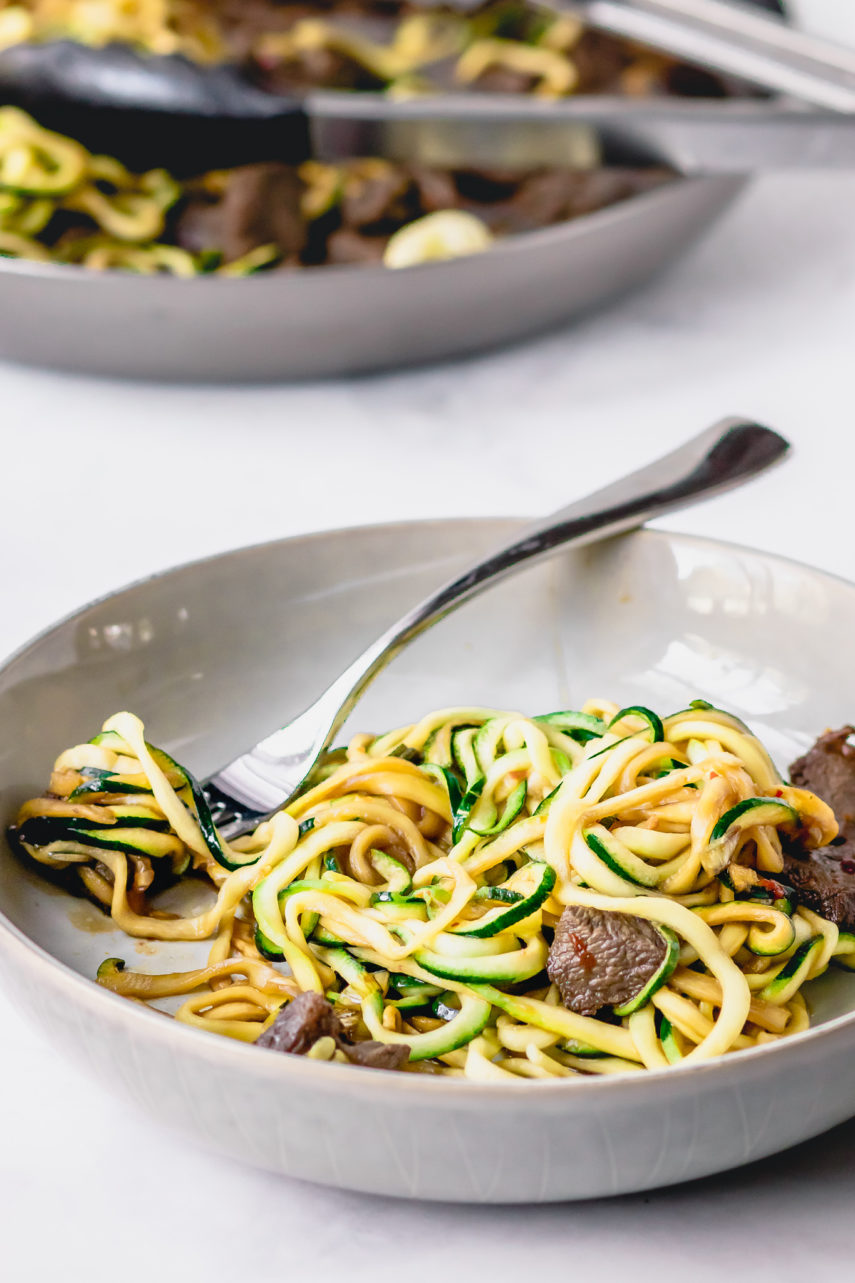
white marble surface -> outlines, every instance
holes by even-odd
[[[0,617],[0,650],[5,652],[65,611],[134,577],[219,549],[320,527],[417,516],[545,511],[660,452],[724,413],[748,413],[779,427],[798,447],[793,461],[750,489],[673,519],[672,526],[778,550],[853,577],[853,322],[855,318],[855,176],[766,179],[671,275],[590,323],[513,350],[453,367],[332,385],[240,390],[121,385],[0,366],[5,485],[0,517],[6,609]],[[855,1201],[855,1121],[785,1156],[695,1186],[605,1203],[547,1208],[469,1209],[387,1202],[322,1190],[246,1170],[192,1148],[106,1095],[63,1061],[0,996],[3,1046],[0,1073],[0,1247],[3,1277],[21,1283],[64,1277],[89,1283],[293,1277],[407,1280],[533,1277],[536,1272],[652,1280],[676,1269],[697,1283],[749,1275],[758,1283],[851,1274],[851,1209]],[[853,19],[847,0],[818,0],[831,17]]]

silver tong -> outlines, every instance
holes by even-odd
[[[463,94],[395,102],[377,102],[374,95],[310,94],[305,106],[318,155],[377,153],[400,159],[416,155],[424,162],[451,166],[474,154],[487,165],[594,165],[598,163],[663,164],[683,173],[744,173],[786,169],[848,169],[855,166],[855,52],[789,27],[782,19],[735,0],[575,0],[550,7],[579,16],[590,27],[630,39],[703,66],[747,80],[776,97],[756,100],[709,100],[579,97],[556,100]]]
[[[746,80],[776,96],[770,99],[709,101],[680,99],[570,98],[555,101],[461,94],[380,104],[370,95],[310,94],[306,105],[313,139],[319,155],[375,153],[401,159],[417,155],[423,162],[451,166],[474,154],[485,164],[573,164],[578,168],[602,163],[663,164],[683,173],[745,173],[794,169],[847,169],[855,167],[855,52],[794,29],[782,20],[735,0],[575,0],[551,8],[575,14],[590,26]]]
[[[744,79],[774,93],[832,111],[855,112],[855,51],[797,30],[781,19],[736,0],[573,0],[565,8],[579,15],[589,26],[647,44],[668,53]]]
[[[748,81],[777,96],[719,100],[578,96],[555,100],[513,95],[447,93],[398,100],[379,93],[316,90],[297,99],[266,93],[245,81],[235,67],[200,67],[181,57],[144,55],[123,45],[94,50],[68,42],[20,46],[0,52],[0,99],[27,107],[43,122],[127,161],[203,170],[260,159],[299,160],[310,154],[322,160],[371,154],[441,166],[594,167],[600,164],[665,165],[684,173],[739,173],[788,168],[849,168],[855,166],[855,53],[791,29],[782,21],[734,0],[575,0],[550,7],[579,16],[586,24]]]

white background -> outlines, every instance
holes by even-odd
[[[412,374],[292,388],[212,389],[113,384],[0,366],[0,419],[5,465],[0,519],[6,608],[0,617],[0,650],[7,651],[60,614],[132,578],[218,549],[332,525],[440,515],[544,512],[669,448],[724,413],[748,413],[785,431],[797,447],[796,459],[749,490],[683,514],[669,525],[777,550],[855,577],[855,412],[855,176],[780,176],[763,180],[705,242],[668,275],[623,305],[582,325],[501,354]],[[241,1168],[192,1148],[100,1091],[56,1055],[0,997],[0,1275],[17,1283],[58,1279],[102,1281],[312,1278],[431,1280],[534,1278],[535,1273],[658,1281],[676,1269],[695,1283],[750,1276],[757,1283],[851,1274],[855,1123],[764,1164],[686,1188],[590,1205],[492,1210],[404,1204],[325,1191]],[[853,0],[801,0],[802,12],[855,38]]]

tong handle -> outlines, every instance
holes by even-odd
[[[830,110],[849,113],[855,112],[855,51],[848,51],[786,25],[780,18],[760,13],[738,0],[576,0],[572,5],[591,25],[652,46],[675,55],[748,80],[768,90]]]
[[[163,166],[179,176],[269,159],[297,164],[309,156],[309,123],[300,100],[267,93],[248,82],[238,68],[225,64],[202,66],[181,55],[151,55],[118,42],[95,48],[67,40],[13,46],[0,52],[0,101],[28,110],[41,124],[76,138],[91,151],[113,155],[134,170]]]
[[[843,72],[847,79],[855,77],[855,50],[802,30],[790,24],[779,14],[758,10],[757,5],[740,0],[623,0],[631,7],[676,17],[689,24],[701,24],[709,33],[735,38],[769,52],[773,51],[803,67],[810,63],[816,71],[833,75],[837,71]]]

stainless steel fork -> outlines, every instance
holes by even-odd
[[[234,838],[283,806],[301,789],[371,681],[406,645],[467,600],[515,572],[565,547],[586,545],[638,527],[647,520],[740,485],[781,459],[791,447],[782,436],[756,423],[728,417],[659,460],[529,526],[508,543],[451,580],[407,612],[361,653],[306,711],[219,770],[204,786],[218,828],[226,838]]]

